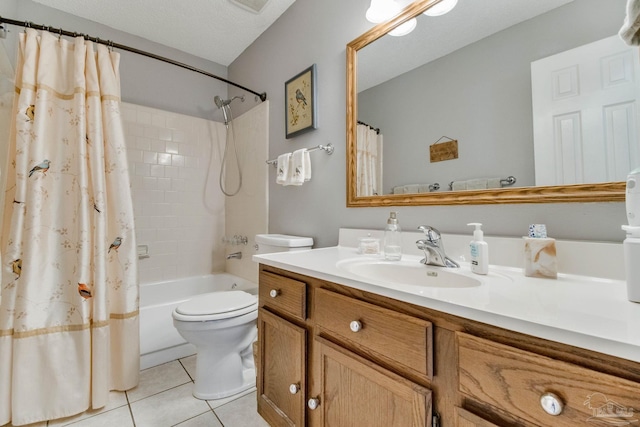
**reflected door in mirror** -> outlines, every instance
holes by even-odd
[[[534,121],[535,171],[536,185],[559,185],[583,183],[592,183],[624,180],[629,171],[640,165],[640,151],[638,137],[638,130],[640,123],[640,109],[638,103],[640,99],[640,63],[637,48],[628,46],[616,35],[536,61],[531,64],[532,86],[532,98]]]

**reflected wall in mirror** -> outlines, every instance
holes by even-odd
[[[389,22],[378,26],[347,45],[347,78],[348,206],[507,203],[533,203],[583,201],[624,201],[624,184],[620,182],[630,167],[637,167],[640,160],[636,122],[640,114],[638,80],[638,49],[628,47],[616,37],[625,15],[625,0],[512,0],[460,1],[451,13],[438,17],[428,17],[421,14],[434,0],[421,0],[413,3],[400,15]],[[570,94],[575,84],[571,76],[583,74],[587,65],[607,70],[624,99],[606,99],[595,109],[599,115],[595,121],[610,127],[594,131],[575,128],[576,123],[587,123],[588,112],[581,110],[579,97]],[[577,60],[575,50],[605,38],[612,39],[615,47],[586,64],[566,64],[566,57]],[[458,140],[458,159],[430,163],[429,147],[444,136]],[[540,93],[550,92],[555,83],[564,97],[562,106],[545,106],[548,118],[534,120],[533,105],[541,106]],[[384,33],[413,16],[418,16],[418,27],[406,37],[391,37]],[[534,78],[534,86],[544,86],[532,93],[532,64],[554,78],[549,81]],[[357,132],[369,136],[371,151],[357,150]],[[381,130],[379,135],[357,124],[358,120]],[[516,177],[516,184],[501,189],[510,175]],[[540,122],[556,124],[546,128],[538,126]],[[587,84],[580,82],[580,90],[584,93]],[[570,70],[558,75],[558,69]]]

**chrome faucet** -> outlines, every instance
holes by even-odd
[[[440,232],[431,226],[422,225],[417,228],[425,233],[425,239],[416,241],[417,248],[424,251],[426,257],[420,261],[426,265],[432,265],[453,268],[459,268],[459,264],[447,256],[446,255]]]
[[[242,252],[234,252],[236,253],[232,253],[228,255],[227,256],[226,258],[227,260],[232,259],[242,259]]]

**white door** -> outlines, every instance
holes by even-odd
[[[535,169],[536,185],[556,185],[618,181],[625,181],[629,171],[640,165],[640,144],[639,140],[640,112],[640,65],[638,48],[627,46],[617,35],[536,61],[531,63]]]

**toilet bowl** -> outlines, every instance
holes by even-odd
[[[172,313],[174,326],[183,338],[196,347],[196,370],[193,394],[196,398],[207,400],[224,398],[255,387],[255,367],[253,358],[252,345],[257,336],[257,325],[258,301],[256,296],[243,291],[224,291],[198,295],[178,306]]]

